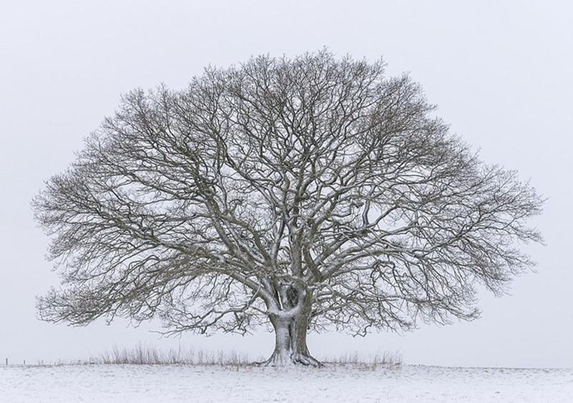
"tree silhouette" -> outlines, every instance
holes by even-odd
[[[539,213],[542,201],[533,188],[517,179],[516,173],[485,164],[435,116],[418,85],[407,76],[386,77],[383,62],[370,63],[321,51],[291,59],[262,56],[228,69],[209,68],[180,92],[161,87],[148,93],[137,89],[123,97],[118,111],[86,139],[85,147],[67,171],[51,178],[33,203],[36,219],[52,238],[50,254],[61,276],[63,286],[38,299],[39,314],[47,321],[84,325],[102,316],[110,320],[117,315],[140,321],[156,317],[162,318],[167,333],[224,331],[243,333],[259,325],[270,324],[276,335],[275,350],[267,363],[321,365],[310,354],[306,342],[307,330],[339,329],[363,336],[370,329],[411,329],[419,319],[444,323],[454,317],[471,320],[476,317],[476,286],[501,294],[508,281],[534,263],[517,248],[518,241],[542,241],[537,231],[526,226],[527,219]]]

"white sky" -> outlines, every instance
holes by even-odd
[[[178,345],[208,349],[236,349],[258,355],[271,354],[272,336],[266,333],[247,338],[185,336],[180,340],[159,339],[145,327],[131,330],[124,322],[108,327],[99,322],[82,329],[38,322],[35,311],[35,297],[59,282],[44,257],[48,241],[32,220],[29,200],[42,188],[44,180],[66,168],[82,145],[83,138],[117,107],[120,94],[137,87],[149,89],[163,82],[172,88],[182,88],[208,64],[227,66],[261,53],[294,55],[327,47],[335,53],[373,60],[383,57],[392,76],[406,71],[423,86],[429,100],[439,106],[438,112],[464,140],[481,149],[481,158],[517,170],[548,198],[544,214],[534,221],[546,238],[547,246],[526,246],[538,264],[537,272],[516,279],[510,296],[499,299],[483,293],[481,304],[484,316],[478,321],[445,327],[427,326],[401,337],[381,332],[360,340],[336,335],[313,336],[309,342],[312,353],[319,356],[358,351],[363,354],[399,350],[407,363],[476,366],[573,367],[573,296],[571,191],[573,106],[573,3],[567,0],[405,1],[391,0],[217,1],[151,0],[29,1],[0,2],[0,362],[9,357],[12,362],[82,358],[98,354],[115,345],[134,345],[141,341],[163,347]]]

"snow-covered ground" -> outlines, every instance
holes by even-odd
[[[516,402],[561,403],[573,401],[573,369],[518,369],[448,368],[417,366],[403,366],[395,368],[360,368],[349,366],[332,366],[318,370],[302,368],[286,369],[246,367],[239,368],[211,366],[147,366],[125,365],[64,365],[60,366],[40,366],[0,367],[0,403],[70,402],[137,403],[200,402],[315,402],[398,402],[402,403],[429,402]]]

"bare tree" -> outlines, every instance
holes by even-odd
[[[85,148],[65,173],[52,177],[33,203],[36,219],[52,238],[50,253],[62,278],[62,287],[37,300],[41,319],[82,326],[102,316],[110,320],[119,315],[140,321],[160,316],[168,333],[225,331],[242,333],[269,322],[276,335],[276,347],[268,363],[320,365],[310,354],[306,342],[307,330],[340,329],[362,336],[372,329],[408,330],[420,319],[445,323],[452,318],[476,319],[476,286],[502,294],[508,281],[534,263],[515,246],[520,242],[542,241],[537,231],[524,225],[529,217],[539,214],[542,201],[533,188],[517,179],[516,173],[485,164],[436,117],[421,90],[408,76],[390,78],[384,75],[384,64],[335,58],[327,50],[290,59],[262,56],[230,69],[209,68],[183,91],[171,91],[163,87],[151,92],[136,90],[123,97],[119,110],[86,140]]]

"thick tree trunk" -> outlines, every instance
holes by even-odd
[[[323,365],[310,354],[306,340],[311,308],[311,296],[307,295],[304,299],[300,301],[297,312],[293,315],[270,314],[269,319],[273,326],[275,334],[275,348],[270,358],[264,362],[265,365],[280,366],[284,366],[296,364],[300,364],[308,366],[322,367]]]

